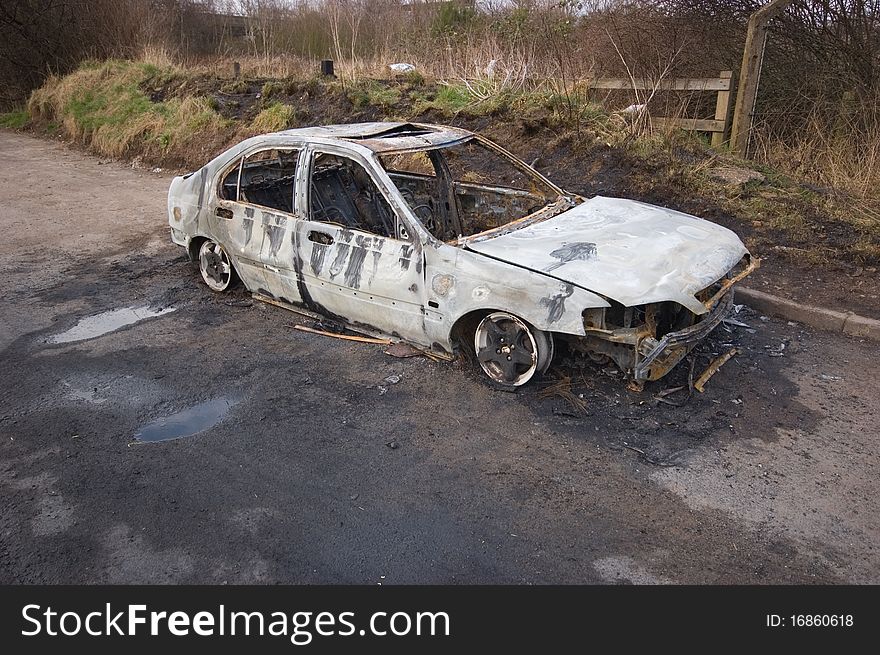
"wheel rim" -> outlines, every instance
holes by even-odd
[[[530,328],[518,318],[504,312],[496,312],[485,317],[479,324],[475,333],[475,349],[478,361],[482,369],[493,381],[506,386],[521,386],[530,380],[538,369],[539,363],[539,355],[537,342]]]
[[[232,277],[232,268],[227,254],[221,245],[207,239],[200,247],[199,257],[201,274],[206,284],[215,291],[224,291],[230,284]]]

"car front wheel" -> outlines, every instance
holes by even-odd
[[[477,326],[474,336],[474,343],[477,360],[482,370],[496,386],[510,389],[524,385],[538,372],[545,372],[553,355],[553,345],[552,336],[529,325],[521,319],[506,312],[493,312],[484,317]]]
[[[223,292],[233,286],[236,279],[235,271],[225,250],[220,244],[208,239],[203,242],[199,249],[199,264],[202,277],[207,286],[216,292]]]

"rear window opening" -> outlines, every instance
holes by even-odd
[[[293,202],[298,160],[300,151],[293,149],[268,149],[259,151],[247,157],[227,173],[221,186],[220,194],[223,199],[249,203],[288,213],[293,212]]]

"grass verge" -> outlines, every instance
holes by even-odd
[[[0,113],[0,127],[4,128],[17,130],[25,128],[30,123],[30,116],[26,110],[18,110],[4,113]]]

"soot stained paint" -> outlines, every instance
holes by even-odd
[[[402,244],[400,252],[399,263],[404,270],[408,270],[413,249],[411,245],[407,244]]]
[[[252,218],[243,218],[242,224],[244,229],[245,237],[244,245],[248,245],[252,239],[253,227],[254,222]]]
[[[316,276],[320,275],[323,268],[328,247],[326,245],[314,242],[312,244],[312,248],[310,260],[312,270]]]
[[[565,311],[565,300],[574,293],[573,285],[567,284],[565,290],[551,296],[540,300],[540,305],[548,308],[548,315],[547,322],[551,324],[556,322],[561,318]]]
[[[206,181],[208,172],[207,167],[202,167],[199,172],[200,179],[199,184],[199,188],[198,209],[201,210],[203,206],[206,185]]]
[[[559,261],[546,268],[545,271],[549,272],[553,271],[571,261],[580,260],[589,260],[597,254],[596,243],[586,242],[575,242],[573,243],[567,243],[552,251],[550,255]]]
[[[345,273],[345,282],[348,287],[353,288],[359,288],[361,275],[365,258],[367,253],[367,248],[372,244],[372,238],[361,235],[357,235],[355,241],[357,245],[352,248],[350,258]]]
[[[371,274],[370,273],[369,283],[371,285],[375,278],[378,271],[378,266],[380,258],[382,253],[378,250],[374,250],[372,253],[373,258]]]
[[[295,237],[295,232],[291,232],[291,237],[293,257],[293,264],[296,280],[296,284],[300,299],[300,303],[291,303],[294,304],[299,304],[313,312],[326,316],[330,319],[343,323],[348,323],[349,321],[346,317],[332,312],[312,298],[305,280],[303,272],[303,258],[297,245],[297,240]],[[320,246],[324,253],[321,257],[321,266],[323,269],[324,256],[328,247],[321,244],[313,244],[315,247]]]
[[[336,243],[336,254],[329,270],[329,274],[331,279],[335,278],[342,271],[349,252],[351,248],[347,243]]]
[[[269,244],[270,256],[273,257],[277,256],[283,241],[286,230],[284,227],[276,225],[266,225],[266,230],[269,240]]]

